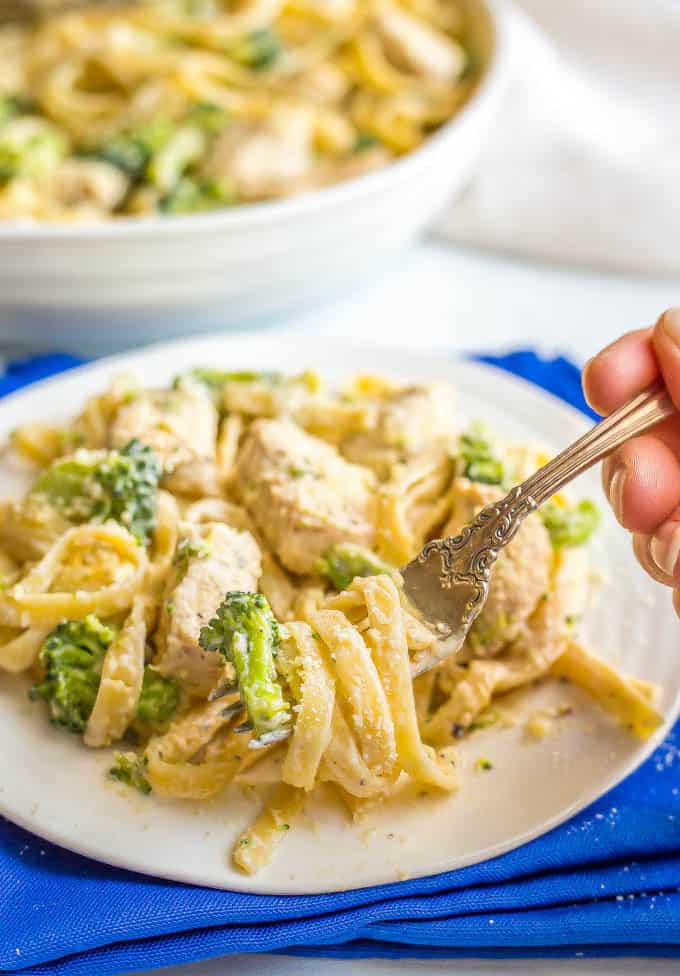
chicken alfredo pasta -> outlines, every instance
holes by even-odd
[[[459,656],[412,682],[411,657],[429,646],[432,636],[404,605],[398,570],[434,534],[453,534],[483,506],[545,458],[526,446],[498,442],[483,428],[462,422],[448,386],[399,385],[372,377],[359,377],[339,391],[327,389],[313,372],[297,376],[193,369],[164,389],[144,389],[125,377],[88,403],[67,429],[31,425],[15,431],[12,448],[40,468],[26,497],[0,507],[0,553],[2,566],[0,667],[8,672],[33,671],[32,699],[42,703],[53,723],[78,734],[88,748],[115,747],[109,774],[141,792],[184,801],[212,798],[232,783],[269,782],[262,813],[235,844],[234,861],[247,873],[260,869],[301,810],[308,792],[328,783],[356,817],[409,781],[450,792],[459,785],[453,743],[492,721],[496,697],[550,675],[577,683],[636,734],[646,736],[659,724],[647,685],[620,675],[590,654],[575,638],[587,579],[583,547],[598,517],[591,503],[570,504],[561,496],[528,518],[497,564],[487,603]]]
[[[482,55],[478,53],[467,0],[248,0],[231,6],[219,0],[148,0],[145,4],[105,8],[93,6],[46,17],[37,25],[0,27],[0,219],[87,220],[123,215],[182,214],[285,196],[321,187],[370,171],[413,149],[459,109],[477,82]]]

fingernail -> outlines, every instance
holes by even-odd
[[[625,487],[626,471],[625,466],[620,466],[616,468],[609,481],[608,492],[609,500],[615,515],[619,522],[623,523],[623,496]]]
[[[671,341],[680,346],[680,309],[673,308],[665,311],[661,319],[661,327],[664,333],[669,337]]]
[[[589,399],[588,382],[588,373],[595,358],[594,356],[587,360],[583,367],[581,375],[581,384],[584,396],[589,405],[593,406]]]
[[[670,522],[664,524],[651,538],[649,544],[649,553],[652,560],[658,569],[668,576],[673,576],[680,552],[680,522]]]
[[[582,369],[581,377],[582,381],[582,386],[585,386],[587,374],[595,358],[593,355],[585,363]]]
[[[611,479],[613,474],[620,464],[614,457],[610,456],[603,461],[601,468],[601,482],[604,493],[608,496]]]

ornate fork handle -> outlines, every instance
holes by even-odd
[[[675,413],[676,409],[661,384],[655,384],[603,420],[499,501],[483,509],[458,536],[430,541],[402,572],[410,598],[439,633],[441,646],[435,655],[430,654],[413,667],[416,675],[447,655],[447,640],[452,648],[461,643],[486,600],[492,568],[502,548],[510,542],[527,516],[570,481],[605,457],[626,441]]]
[[[647,430],[668,417],[677,414],[677,410],[664,387],[660,383],[655,383],[598,423],[585,434],[526,480],[521,487],[530,493],[540,505],[579,475],[606,457],[625,442]]]
[[[435,554],[441,561],[440,585],[448,591],[455,586],[469,587],[470,596],[463,609],[461,622],[467,630],[486,600],[491,570],[501,549],[514,537],[525,517],[537,508],[535,500],[522,486],[517,486],[502,500],[481,510],[470,524],[457,536],[434,540],[427,544],[417,558],[418,562],[425,563]]]
[[[463,550],[469,553],[469,572],[483,584],[488,581],[490,569],[499,552],[514,536],[526,516],[582,473],[600,461],[629,439],[677,412],[665,388],[655,383],[600,422],[509,493],[504,499],[482,510],[471,524],[458,537],[437,541],[444,547],[443,564],[458,574],[461,570],[455,555]]]

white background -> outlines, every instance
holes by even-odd
[[[291,325],[293,336],[309,330],[373,343],[466,351],[491,351],[530,346],[546,352],[564,352],[581,363],[622,332],[652,323],[663,309],[680,302],[680,283],[667,278],[630,277],[540,265],[457,248],[429,241],[406,254],[374,284],[359,291],[353,297],[326,309],[314,311]],[[305,350],[301,339],[301,357]]]

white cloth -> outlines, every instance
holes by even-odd
[[[680,272],[680,0],[518,0],[507,8],[512,77],[503,109],[490,136],[470,187],[439,223],[438,232],[452,240],[530,257],[609,269],[673,275]]]

